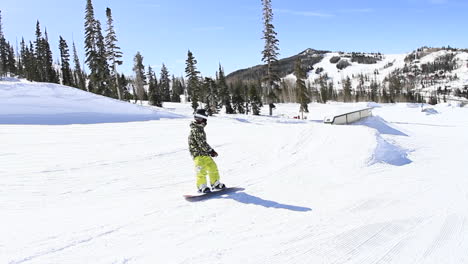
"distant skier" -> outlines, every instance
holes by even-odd
[[[212,192],[211,191],[207,184],[206,176],[209,175],[210,180],[210,184],[213,190],[225,189],[225,184],[221,183],[218,169],[216,164],[212,158],[218,156],[217,152],[207,143],[204,128],[207,124],[208,117],[205,109],[198,109],[194,115],[195,121],[190,124],[191,130],[188,140],[189,144],[189,149],[194,161],[197,174],[196,177],[196,184],[199,192],[204,193]]]

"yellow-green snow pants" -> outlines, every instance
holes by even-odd
[[[207,182],[206,177],[208,173],[210,180],[210,184],[213,185],[220,178],[217,166],[213,159],[211,157],[207,156],[198,156],[194,158],[196,173],[197,182],[196,180],[197,188],[199,188],[203,185],[207,185]]]

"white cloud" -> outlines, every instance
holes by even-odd
[[[359,8],[357,9],[345,9],[339,10],[339,12],[344,13],[370,13],[375,11],[374,9],[370,8]]]
[[[221,26],[209,26],[207,27],[200,27],[192,29],[195,31],[217,31],[224,30],[225,28]]]
[[[324,13],[319,12],[303,11],[297,11],[285,9],[274,9],[274,12],[277,13],[281,13],[295,15],[299,16],[314,17],[332,17],[335,15]]]

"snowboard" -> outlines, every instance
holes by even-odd
[[[183,195],[186,200],[192,202],[200,201],[220,196],[224,194],[234,193],[235,192],[244,190],[244,188],[234,187],[226,187],[226,188],[209,192],[210,193],[203,193],[189,194]]]

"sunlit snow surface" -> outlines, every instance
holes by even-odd
[[[13,85],[0,83],[1,106],[0,119],[16,114],[26,115],[39,114],[48,119],[43,125],[0,125],[0,263],[120,263],[445,263],[468,263],[468,179],[466,171],[468,152],[468,109],[443,104],[421,112],[421,106],[408,104],[384,105],[374,104],[373,117],[349,126],[332,126],[320,122],[329,114],[365,107],[369,104],[309,104],[310,113],[305,121],[293,119],[299,107],[295,104],[279,104],[273,116],[220,115],[209,119],[206,129],[209,142],[220,155],[216,159],[223,181],[229,186],[239,186],[246,190],[201,202],[189,203],[182,198],[183,194],[195,192],[194,168],[187,147],[191,109],[189,104],[164,104],[165,109],[145,108],[110,100],[100,107],[87,99],[79,104],[84,112],[145,114],[159,116],[150,121],[110,123],[85,122],[89,116],[83,115],[80,124],[61,125],[54,122],[53,114],[78,107],[77,101],[84,92],[71,90],[70,94],[58,93],[56,87],[45,86],[51,92],[24,99],[5,96],[7,92],[20,95],[22,87]]]

